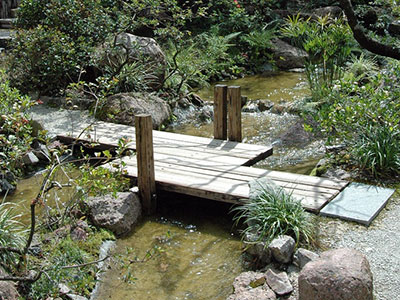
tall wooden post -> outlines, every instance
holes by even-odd
[[[216,85],[214,89],[214,138],[217,139],[226,140],[227,138],[227,85]]]
[[[136,150],[138,174],[138,183],[139,193],[145,214],[153,214],[156,210],[156,191],[154,167],[153,141],[152,130],[152,120],[150,115],[147,114],[135,115],[136,139]]]
[[[241,107],[241,91],[240,86],[229,86],[228,89],[228,139],[231,141],[242,142]]]

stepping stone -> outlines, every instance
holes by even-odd
[[[360,223],[369,226],[372,221],[384,207],[389,199],[395,191],[394,189],[385,188],[358,183],[351,183],[338,195],[319,212],[323,216],[336,217]]]

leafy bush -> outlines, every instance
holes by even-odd
[[[5,172],[9,171],[17,175],[21,175],[23,166],[20,158],[30,149],[31,143],[33,140],[32,133],[32,129],[30,125],[26,111],[30,107],[34,104],[29,97],[22,96],[17,89],[11,88],[7,79],[4,71],[0,70],[0,172]]]
[[[400,96],[400,89],[395,82],[400,74],[400,63],[396,61],[391,61],[382,72],[360,72],[360,68],[351,65],[342,80],[337,82],[332,91],[328,96],[325,103],[315,115],[316,120],[321,124],[321,128],[327,133],[329,143],[342,143],[347,145],[350,158],[350,163],[374,176],[389,176],[399,173],[399,167],[398,160],[400,148],[399,137],[400,111],[400,104],[398,100]]]
[[[292,195],[281,188],[273,184],[262,185],[257,182],[261,186],[257,195],[251,197],[249,201],[244,204],[233,209],[236,213],[234,219],[237,222],[242,221],[247,226],[243,233],[243,237],[248,233],[255,234],[259,237],[257,241],[264,241],[269,242],[281,235],[292,235],[298,243],[302,239],[307,243],[311,241],[312,232],[311,231],[311,223],[309,222],[307,214],[302,207],[300,202],[294,199]]]
[[[24,31],[19,31],[14,41],[8,68],[13,72],[9,72],[13,85],[17,87],[23,92],[27,92],[35,90],[39,90],[45,93],[52,94],[57,93],[70,82],[77,79],[80,73],[82,65],[85,63],[87,52],[85,48],[90,46],[84,43],[77,44],[70,36],[55,29],[39,25],[38,27]]]

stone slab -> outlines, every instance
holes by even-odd
[[[384,207],[389,199],[395,191],[394,189],[385,188],[358,183],[351,183],[319,212],[323,216],[336,217],[360,223],[369,226],[372,221]]]

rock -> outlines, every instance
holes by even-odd
[[[271,251],[273,257],[277,262],[282,263],[288,263],[291,261],[295,247],[295,241],[292,237],[285,235],[276,238],[270,243],[268,247]]]
[[[115,44],[113,39],[105,43],[95,51],[94,56],[97,66],[101,69],[118,66],[122,64],[121,57],[125,58],[128,52],[128,63],[134,63],[141,62],[146,69],[145,80],[148,86],[155,90],[160,89],[163,83],[167,64],[165,55],[155,40],[148,37],[142,37],[127,33],[121,33],[115,37]]]
[[[38,159],[44,161],[50,161],[50,155],[49,151],[45,145],[41,144],[39,144],[38,147],[33,150],[33,152]]]
[[[235,293],[231,295],[226,299],[229,300],[276,300],[276,295],[268,286],[264,285],[256,288],[251,288],[241,292],[237,294]]]
[[[388,30],[391,35],[400,35],[400,21],[398,20],[396,20],[389,24]]]
[[[87,239],[88,235],[88,234],[84,229],[80,227],[75,227],[71,232],[70,236],[72,240],[79,241],[85,241]]]
[[[152,117],[154,129],[158,129],[162,125],[166,123],[170,119],[171,111],[169,106],[165,101],[153,94],[129,93],[123,93],[109,96],[100,114],[100,120],[128,125],[135,125],[135,115],[140,114],[150,114]]]
[[[314,10],[313,10],[312,14],[314,18],[323,17],[324,17],[328,15],[332,18],[339,18],[343,16],[343,12],[341,8],[338,6],[328,6],[326,7],[318,8]]]
[[[39,160],[33,152],[27,152],[22,158],[22,160],[24,164],[29,166],[30,165],[34,165],[40,162],[39,161]]]
[[[3,300],[16,300],[20,299],[20,297],[15,286],[15,283],[10,281],[0,281],[0,299]],[[0,270],[0,276],[6,276],[8,275],[1,267]]]
[[[10,172],[7,171],[3,173],[0,173],[0,194],[6,193],[11,194],[16,190],[15,182],[16,180],[15,176]]]
[[[257,259],[257,265],[262,264],[260,265],[264,266],[270,263],[272,258],[271,251],[267,246],[265,242],[259,242],[255,243],[256,239],[257,241],[257,237],[255,234],[247,233],[244,239],[244,243],[246,246],[246,252],[252,256],[253,257]]]
[[[313,261],[319,258],[319,255],[313,252],[303,248],[299,248],[294,254],[293,259],[293,263],[301,269],[305,266],[308,262]]]
[[[242,108],[243,113],[244,112],[247,112],[252,113],[259,112],[258,105],[257,101],[247,101],[246,105]]]
[[[68,294],[66,295],[68,299],[75,300],[88,300],[87,298],[79,295],[72,294]]]
[[[304,146],[311,142],[313,139],[313,133],[309,132],[304,129],[303,121],[298,121],[292,125],[282,134],[278,137],[282,142],[283,145],[288,146]]]
[[[112,195],[108,195],[88,198],[87,202],[90,217],[95,225],[107,228],[119,236],[124,234],[130,231],[135,223],[137,222],[141,215],[141,206],[138,195],[136,194],[128,192],[118,193],[115,199]]]
[[[196,94],[192,94],[194,93],[190,94],[185,97],[189,102],[195,106],[199,107],[203,107],[205,105],[205,101],[199,96]]]
[[[233,284],[234,288],[234,294],[230,295],[226,300],[251,300],[255,299],[260,300],[275,300],[276,296],[274,292],[270,289],[266,283],[266,279],[264,273],[250,271],[242,273],[237,277],[235,279]]]
[[[322,173],[322,177],[334,179],[343,180],[348,180],[352,178],[352,174],[351,173],[339,168],[329,168],[323,175]]]
[[[275,272],[271,269],[269,269],[266,273],[266,281],[269,286],[276,294],[280,296],[288,294],[292,292],[293,288],[286,273],[287,272]]]
[[[259,100],[258,103],[258,108],[260,112],[262,112],[270,110],[274,105],[274,103],[268,100]]]
[[[285,69],[285,70],[304,67],[305,61],[308,55],[305,51],[295,47],[279,39],[273,39],[272,42],[273,45],[271,49],[273,53],[276,62],[276,66],[281,69]]]
[[[320,258],[307,264],[300,273],[298,281],[299,287],[299,300],[373,300],[373,279],[369,264],[365,256],[357,250],[349,249],[332,250],[322,253]]]
[[[62,283],[59,283],[58,286],[60,295],[61,294],[67,294],[71,292],[71,289],[66,285]]]

